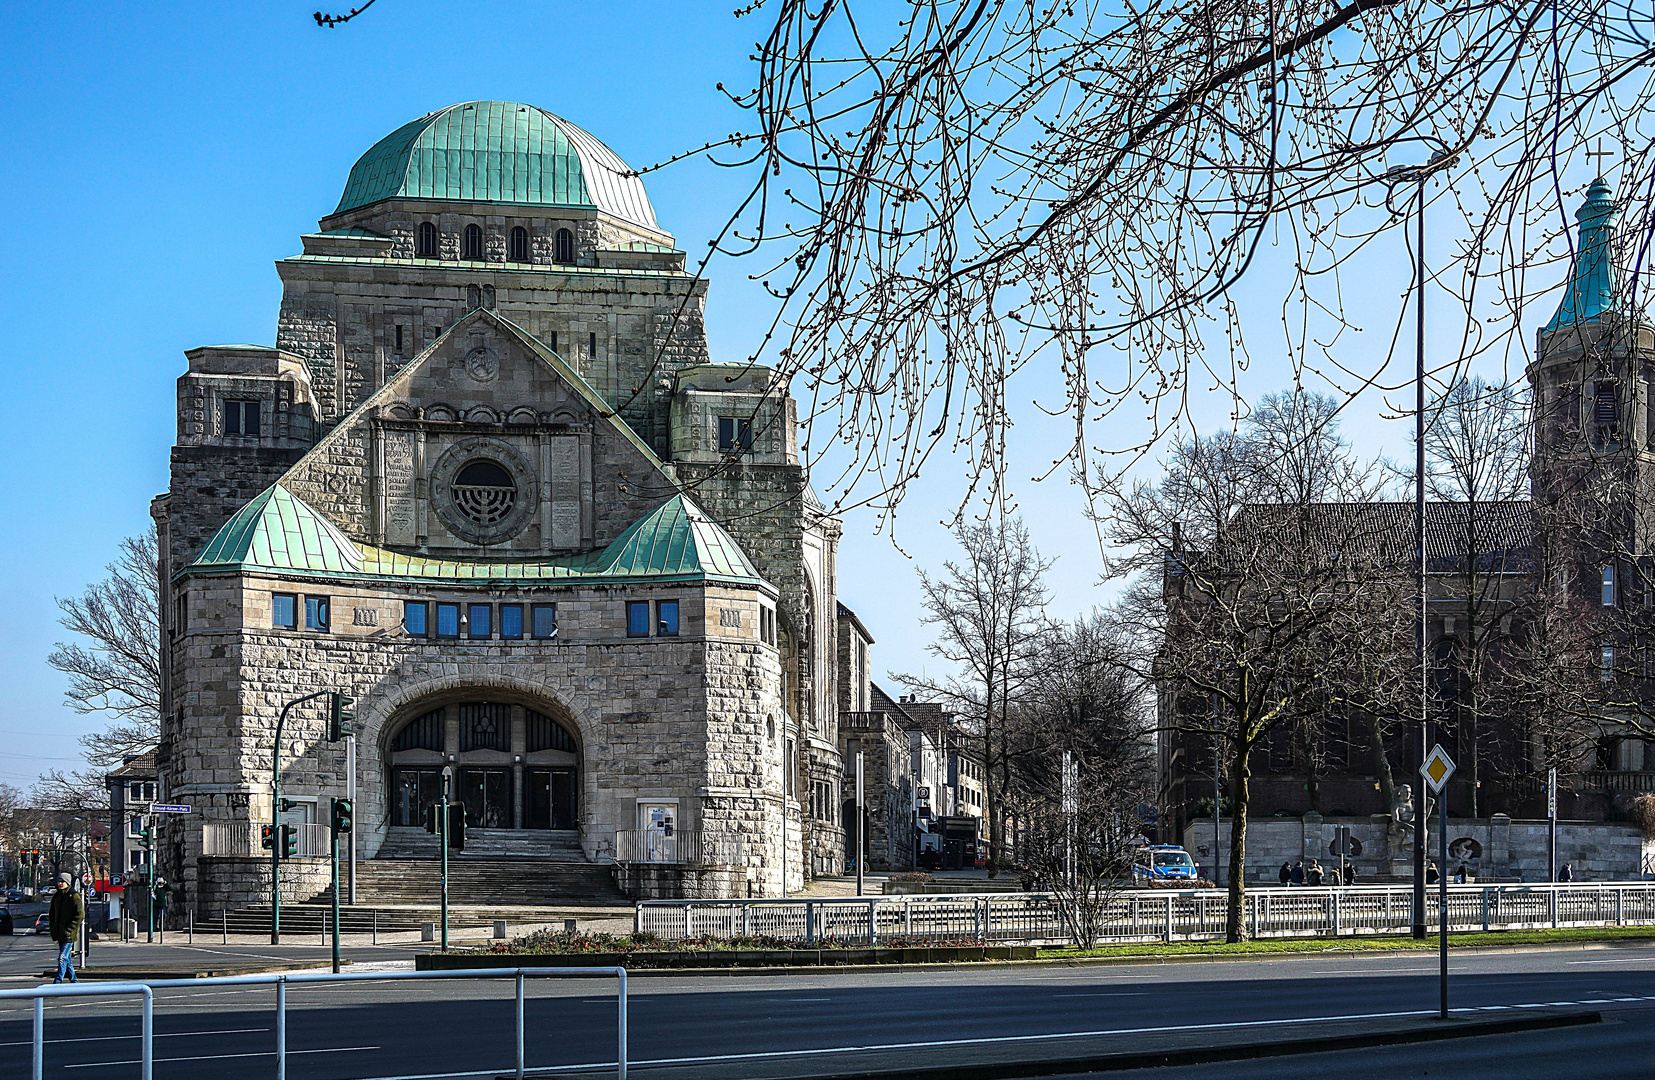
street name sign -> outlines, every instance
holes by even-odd
[[[1421,769],[1421,773],[1433,793],[1440,793],[1444,786],[1455,770],[1456,765],[1438,743],[1433,748]]]
[[[163,813],[188,813],[192,812],[192,808],[186,805],[164,804],[154,804],[149,808],[150,812]]]

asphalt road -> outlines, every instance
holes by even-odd
[[[943,1062],[1029,1043],[1144,1050],[1176,1027],[1186,1035],[1233,1034],[1233,1025],[1266,1024],[1265,1030],[1315,1032],[1318,1018],[1380,1018],[1436,1008],[1435,955],[1304,956],[1247,962],[847,974],[635,977],[631,982],[630,1055],[639,1076],[668,1064],[705,1066],[712,1075],[748,1078],[788,1064],[827,1073],[849,1048]],[[1655,947],[1456,956],[1452,1005],[1488,1016],[1521,1015],[1518,1006],[1579,1004],[1604,1012],[1611,1022],[1593,1027],[1112,1076],[1264,1077],[1343,1076],[1568,1077],[1572,1080],[1651,1076],[1648,1047],[1655,1032]],[[512,1063],[512,985],[441,982],[289,988],[288,1076],[298,1080],[495,1075]],[[205,987],[157,991],[157,1078],[273,1075],[273,989]],[[582,981],[530,985],[527,1052],[530,1067],[613,1062],[616,1013],[612,982]],[[47,1011],[47,1075],[88,1079],[136,1076],[137,1004],[104,999],[50,1004]],[[28,1076],[29,1005],[0,1004],[0,1077]],[[50,943],[24,938],[0,942],[0,987],[28,985],[15,971],[46,959]]]

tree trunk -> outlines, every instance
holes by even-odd
[[[1245,893],[1245,844],[1249,801],[1250,745],[1240,741],[1233,762],[1232,820],[1230,844],[1228,895],[1228,908],[1226,918],[1225,941],[1233,944],[1247,939],[1244,915]]]
[[[1375,776],[1380,788],[1381,808],[1379,813],[1390,814],[1395,806],[1395,796],[1394,779],[1386,745],[1378,717],[1371,712],[1366,714],[1368,733],[1374,757]]]
[[[991,683],[989,687],[983,732],[984,761],[985,810],[988,820],[989,849],[987,853],[986,864],[989,878],[994,878],[999,875],[996,857],[1001,830],[1000,816],[994,768],[993,745],[993,688]]]

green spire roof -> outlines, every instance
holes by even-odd
[[[733,538],[684,496],[679,494],[630,527],[604,549],[583,554],[530,561],[470,561],[426,558],[353,543],[309,505],[277,483],[238,511],[215,535],[185,571],[236,571],[248,569],[313,572],[336,576],[486,581],[513,580],[597,579],[720,580],[757,584],[764,580]]]
[[[1614,261],[1613,243],[1620,212],[1614,202],[1610,185],[1601,176],[1588,187],[1585,200],[1575,215],[1579,228],[1579,240],[1565,293],[1559,307],[1545,328],[1545,332],[1552,332],[1566,326],[1595,321],[1617,309],[1617,276]]]
[[[659,230],[642,182],[612,150],[577,126],[537,107],[510,102],[482,101],[453,105],[401,126],[374,145],[353,166],[335,214],[391,198],[554,206],[600,210],[651,230]]]

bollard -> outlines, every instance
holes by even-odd
[[[421,941],[424,943],[430,943],[436,941],[436,923],[424,923],[421,929]]]
[[[193,945],[193,908],[187,912],[188,924],[188,943]]]
[[[493,923],[493,938],[499,940],[507,938],[507,924],[505,920],[495,920]]]

